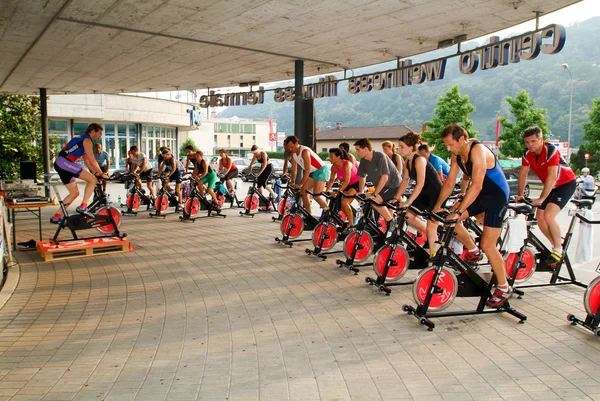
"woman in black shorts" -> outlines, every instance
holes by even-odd
[[[262,195],[262,188],[266,188],[270,195],[273,200],[277,200],[277,197],[269,184],[268,186],[268,180],[273,172],[273,168],[272,164],[268,160],[268,155],[263,151],[259,150],[257,145],[253,145],[251,148],[251,152],[253,153],[253,157],[250,163],[249,168],[249,173],[252,174],[252,167],[255,161],[261,165],[256,181],[258,190]]]
[[[402,182],[395,197],[399,202],[411,179],[415,180],[416,184],[412,193],[402,205],[412,205],[416,208],[425,211],[431,211],[437,201],[442,185],[436,170],[427,159],[418,153],[418,147],[420,144],[420,135],[410,132],[399,139],[399,152],[406,160],[404,164],[404,173]],[[427,224],[422,220],[418,219],[416,215],[409,210],[407,213],[407,223],[411,226],[426,233]],[[430,249],[434,249],[434,245],[438,238],[428,238]]]

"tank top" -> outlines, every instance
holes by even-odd
[[[174,167],[177,172],[179,170],[177,161],[173,158],[169,161],[164,160],[164,167],[166,171],[170,171],[173,170]]]
[[[236,165],[235,164],[232,159],[228,157],[227,159],[229,162],[229,163],[226,163],[224,158],[221,159],[221,163],[223,168],[227,169],[229,168],[229,164],[230,162],[231,164],[230,172],[231,171],[237,169]]]
[[[256,160],[258,163],[262,164],[263,162],[263,158],[261,158],[257,157]],[[267,153],[261,152],[261,154],[264,154],[267,160],[266,160],[268,163],[268,155],[265,154]]]
[[[303,170],[307,171],[307,166],[304,166],[304,160],[302,157],[304,150],[308,150],[310,155],[310,173],[311,173],[323,167],[324,163],[320,157],[310,148],[301,144],[299,154],[291,153],[293,158],[296,162]]]
[[[205,160],[203,158],[201,161],[197,162],[197,164],[198,174],[202,175],[204,172],[204,164]],[[212,173],[213,170],[212,169],[208,163],[207,161],[206,165],[208,166],[208,174]]]
[[[498,190],[502,191],[506,196],[506,200],[510,196],[510,190],[506,178],[494,154],[495,165],[492,169],[486,169],[486,173],[480,195],[498,194]],[[478,145],[485,146],[475,139],[471,145],[466,163],[463,164],[461,156],[456,157],[457,164],[465,175],[471,178],[473,165],[471,159],[471,153],[474,147]],[[486,147],[488,151],[492,151]]]
[[[70,140],[62,149],[59,153],[59,155],[73,162],[77,161],[80,158],[85,154],[85,151],[83,143],[85,139],[89,139],[93,142],[89,134],[84,134]]]
[[[342,160],[342,167],[341,171],[336,171],[336,175],[338,180],[340,180],[342,183],[345,179],[345,164],[350,162],[351,166],[351,174],[350,179],[348,183],[348,185],[352,185],[360,180],[360,178],[357,173],[357,166],[349,160]]]
[[[424,184],[421,194],[425,192],[425,191],[429,194],[433,193],[434,194],[439,195],[442,185],[439,176],[437,172],[431,163],[426,159],[426,173],[425,177]],[[410,179],[417,181],[417,173],[415,165],[417,159],[423,156],[417,154],[410,161],[406,160],[407,168]]]
[[[393,162],[396,167],[398,166],[398,163],[397,162],[399,157],[402,157],[399,154],[395,153],[394,153],[391,158]],[[399,164],[402,166],[402,163]]]

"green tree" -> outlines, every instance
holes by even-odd
[[[187,138],[186,140],[181,143],[179,150],[179,155],[184,155],[187,153],[185,149],[186,147],[191,145],[192,146],[194,147],[194,151],[198,149],[195,143],[191,138]]]
[[[527,91],[521,90],[514,98],[506,97],[506,101],[511,107],[510,111],[516,121],[512,122],[503,117],[500,118],[503,132],[499,139],[504,142],[500,146],[500,150],[501,154],[507,157],[520,157],[523,155],[524,147],[523,141],[521,136],[524,130],[534,125],[540,127],[545,139],[550,133],[547,122],[543,119],[547,109],[535,108],[535,102],[531,100]]]
[[[433,152],[446,160],[450,156],[450,153],[442,142],[441,133],[446,126],[453,123],[457,123],[466,129],[470,137],[474,137],[479,133],[471,127],[473,127],[473,122],[468,116],[476,110],[475,106],[471,104],[469,96],[461,96],[458,85],[455,85],[446,92],[445,96],[439,98],[437,102],[438,107],[434,110],[435,116],[428,121],[424,123],[430,130],[423,132],[423,136],[427,141],[430,146],[434,148]]]
[[[41,138],[40,99],[36,96],[7,95],[3,93],[0,97],[0,179],[15,179],[19,176],[20,166],[20,161],[28,160],[37,162],[38,172],[43,171]]]
[[[583,130],[583,139],[587,142],[586,147],[592,155],[600,155],[600,98],[592,99],[592,108],[589,114],[589,122],[582,124]]]

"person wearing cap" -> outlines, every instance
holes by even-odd
[[[219,175],[225,178],[227,187],[230,193],[234,191],[233,185],[231,179],[238,177],[239,172],[237,167],[231,158],[227,154],[226,149],[219,149],[220,158],[218,167]]]
[[[256,181],[258,190],[262,195],[262,188],[266,188],[274,202],[276,199],[276,195],[272,189],[270,185],[268,185],[268,180],[271,175],[273,171],[272,164],[268,160],[268,155],[263,151],[259,150],[258,145],[253,145],[251,149],[253,156],[249,166],[249,172],[252,172],[252,167],[255,161],[261,164],[261,167],[257,175]]]
[[[159,165],[162,163],[163,159],[163,153],[165,150],[170,152],[170,150],[168,147],[164,146],[163,146],[159,148],[159,154],[157,158],[157,164]]]
[[[161,154],[163,157],[162,163],[159,165],[158,172],[159,178],[164,170],[166,178],[169,182],[174,180],[176,184],[175,189],[176,194],[178,198],[177,210],[182,203],[181,184],[182,181],[181,176],[181,172],[179,169],[178,164],[176,160],[172,155],[168,148],[163,150]]]
[[[577,199],[581,199],[583,197],[593,197],[596,192],[596,186],[594,178],[590,173],[590,169],[586,167],[581,169],[582,176],[577,178],[578,188],[577,186],[576,197]]]

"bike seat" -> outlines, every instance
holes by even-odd
[[[518,214],[522,214],[525,215],[530,214],[532,210],[532,206],[525,204],[509,204],[508,207],[509,209],[514,211]]]
[[[571,202],[577,206],[579,208],[587,208],[592,206],[594,202],[592,199],[581,199],[579,200],[571,200]]]

